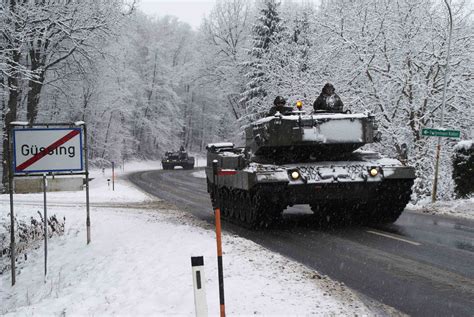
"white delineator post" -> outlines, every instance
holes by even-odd
[[[197,317],[208,316],[208,312],[206,296],[204,284],[205,277],[204,276],[204,261],[202,256],[198,256],[196,257],[191,257],[191,261],[193,278],[194,293],[195,311]]]

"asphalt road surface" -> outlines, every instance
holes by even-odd
[[[277,228],[254,231],[245,229],[229,223],[222,224],[225,230],[249,239],[265,247],[295,260],[336,280],[369,297],[413,316],[474,316],[474,221],[422,214],[405,211],[395,224],[380,227],[318,228],[311,224],[308,207],[299,206],[288,209],[284,216],[283,224]],[[204,178],[198,178],[191,175],[194,171],[179,170],[167,171],[143,171],[129,176],[130,180],[145,191],[169,202],[203,220],[213,223],[213,214]]]

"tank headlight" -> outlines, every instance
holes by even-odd
[[[369,172],[372,177],[373,177],[377,176],[379,172],[377,168],[373,167],[374,168],[371,168]]]
[[[297,106],[298,110],[301,110],[303,106],[303,102],[301,101],[297,101],[296,104],[296,108]]]
[[[293,180],[296,180],[300,178],[300,173],[298,171],[294,170],[295,171],[292,171],[290,175]]]

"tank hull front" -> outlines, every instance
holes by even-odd
[[[375,159],[345,162],[340,161],[328,162],[316,162],[303,164],[273,165],[250,164],[247,168],[218,176],[214,177],[211,167],[206,169],[208,180],[208,190],[214,198],[215,206],[219,205],[215,196],[219,197],[227,209],[232,209],[234,205],[242,205],[237,197],[247,197],[251,200],[258,196],[259,203],[268,207],[257,208],[259,213],[267,213],[264,218],[267,223],[278,218],[286,207],[296,205],[310,205],[316,217],[320,218],[321,222],[337,222],[354,221],[360,223],[381,223],[394,222],[403,211],[411,196],[411,189],[415,177],[413,168],[404,166],[397,160]],[[300,178],[292,179],[291,174],[294,170],[299,172]],[[246,213],[240,210],[229,214],[230,219],[235,214]],[[378,171],[377,175],[370,175],[370,171],[374,168]],[[246,217],[239,217],[234,221],[245,222]],[[233,201],[232,205],[228,203],[229,199]],[[259,221],[258,216],[255,221]]]

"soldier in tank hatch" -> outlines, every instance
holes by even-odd
[[[340,98],[335,92],[335,89],[333,85],[329,83],[326,83],[322,90],[322,91],[315,101],[313,105],[314,111],[321,111],[337,113],[343,113],[343,103]]]
[[[181,145],[179,151],[179,158],[181,159],[185,159],[187,154],[185,149],[183,145]]]
[[[285,106],[286,102],[285,98],[281,97],[282,96],[277,96],[274,101],[274,105],[270,110],[268,114],[268,116],[272,116],[276,114],[278,112],[283,115],[286,114],[290,113],[293,109],[291,108],[293,107]]]

